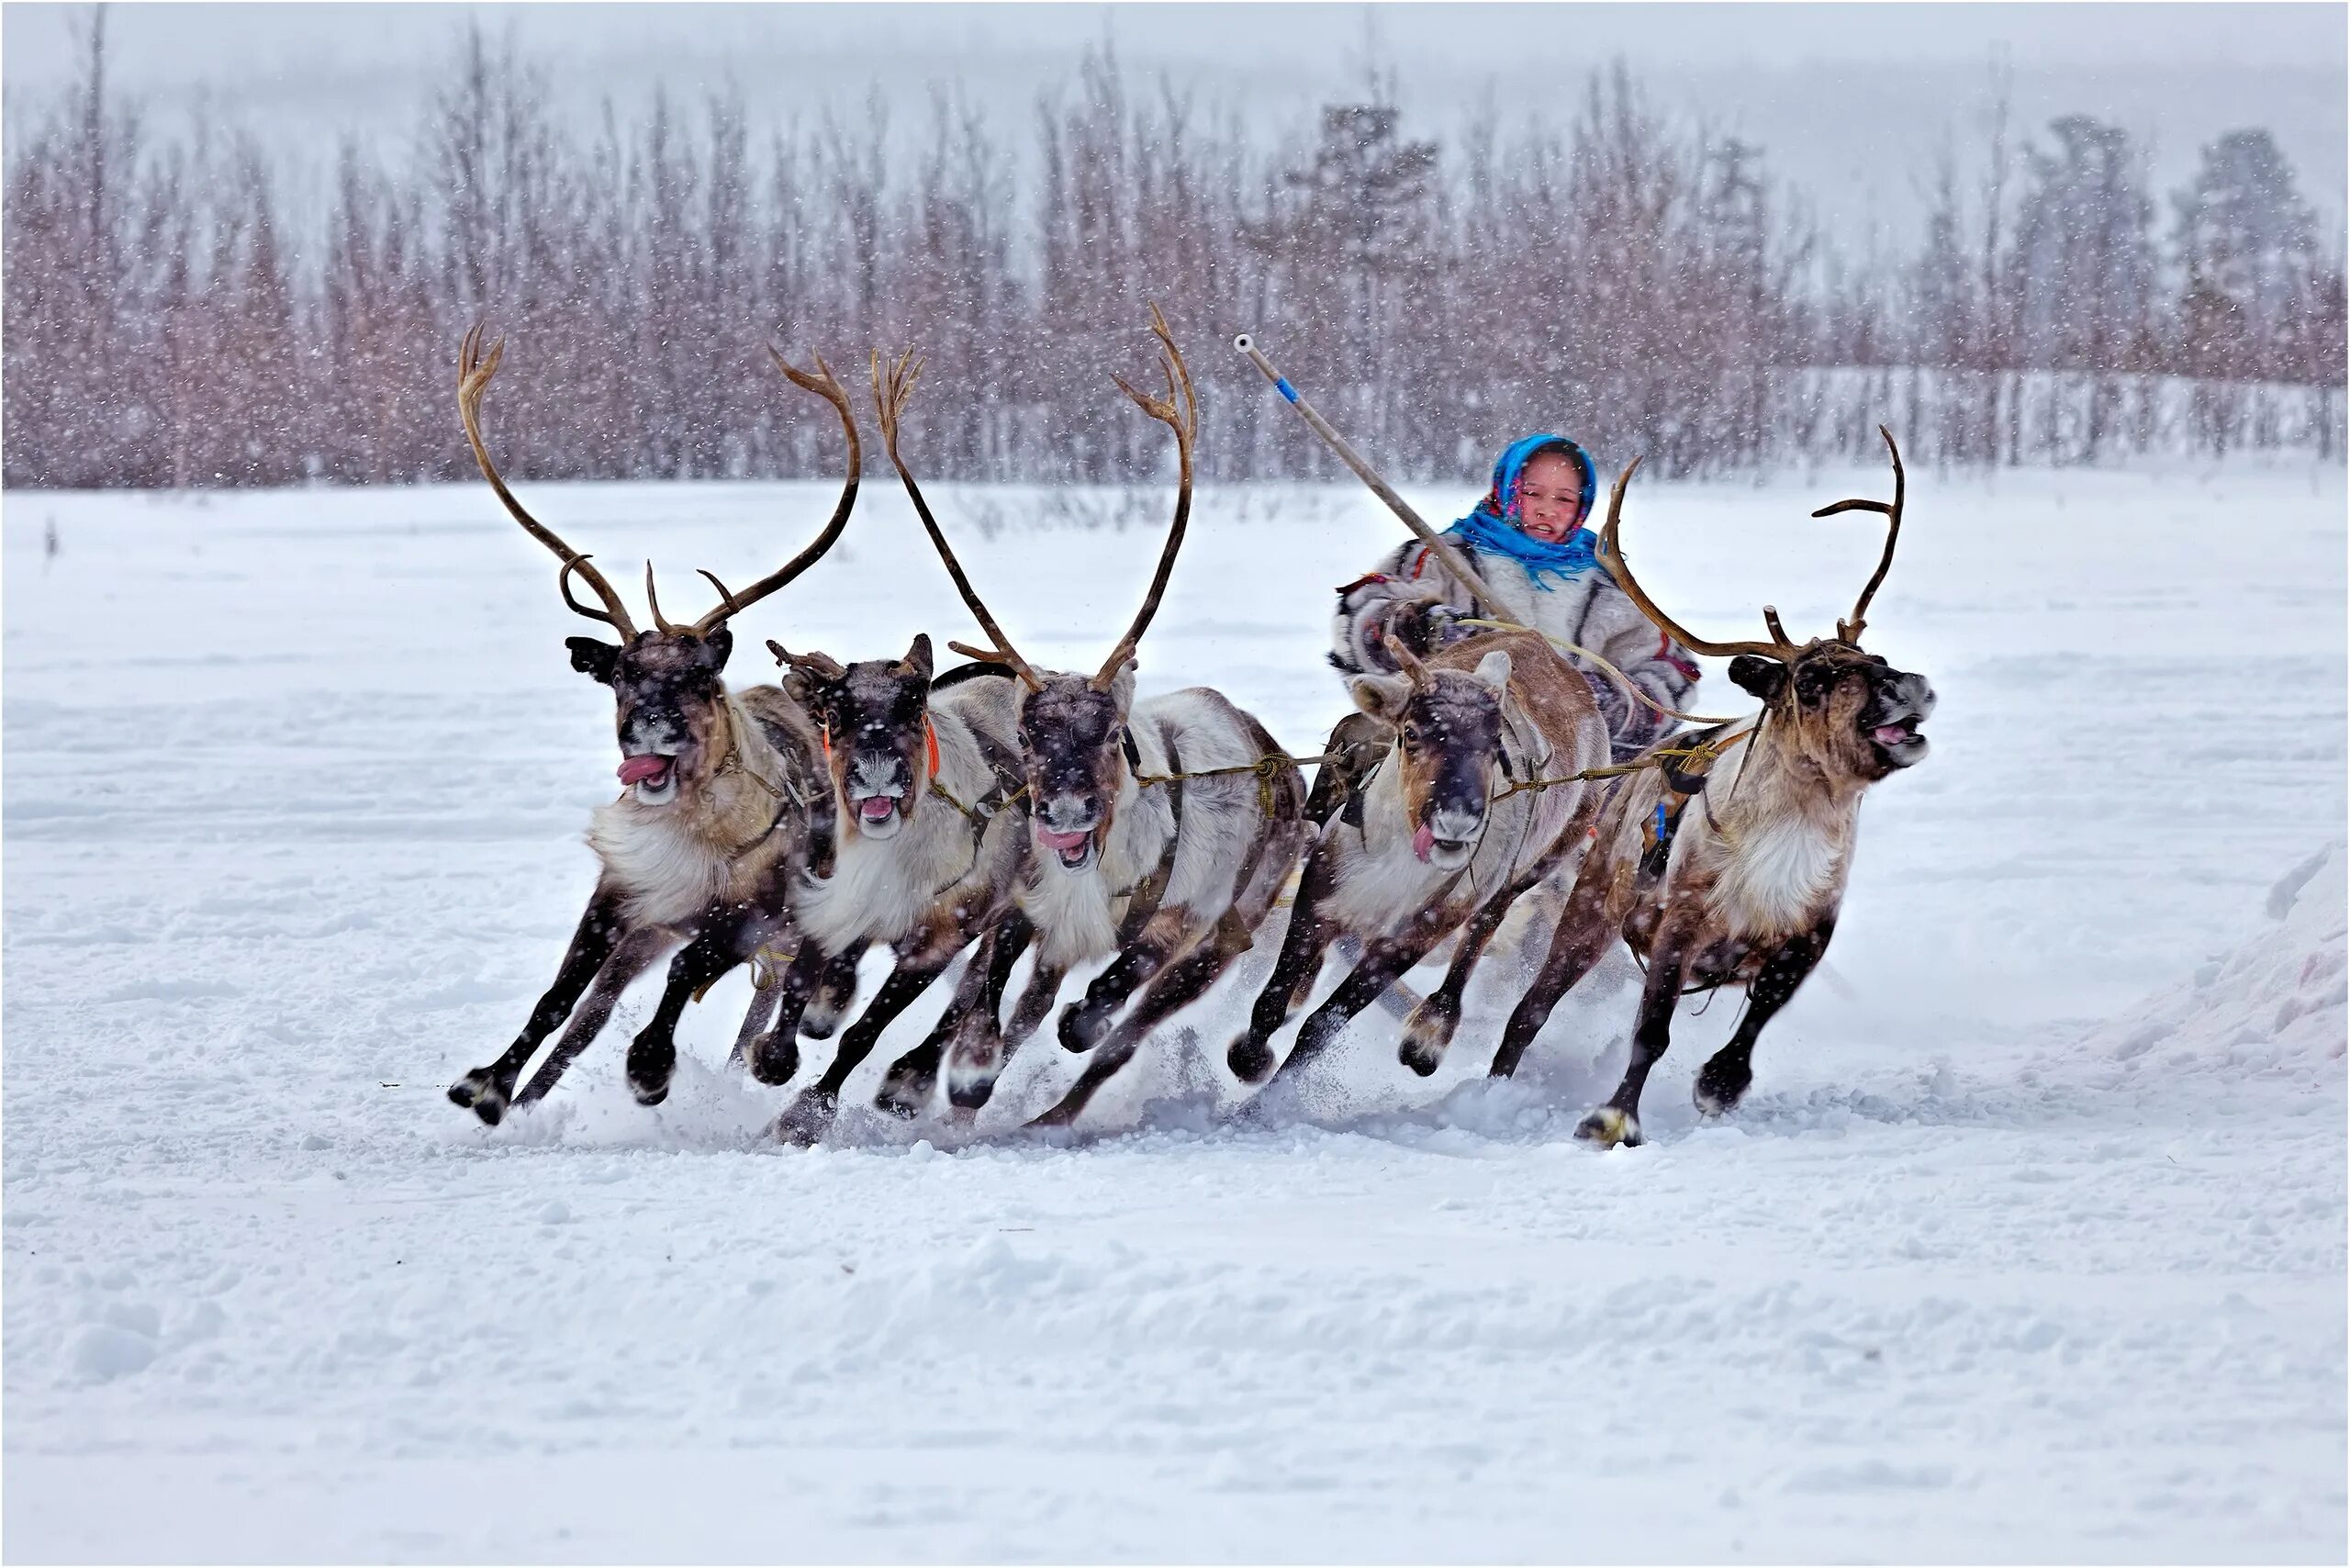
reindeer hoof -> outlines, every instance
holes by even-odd
[[[1699,1073],[1693,1093],[1693,1100],[1698,1111],[1707,1117],[1718,1117],[1736,1108],[1751,1086],[1752,1076],[1751,1065],[1723,1066],[1718,1058],[1707,1062]]]
[[[1417,1005],[1406,1021],[1398,1054],[1400,1062],[1420,1077],[1431,1076],[1442,1062],[1458,1025],[1458,1009],[1441,1005],[1432,997]]]
[[[809,1090],[778,1117],[771,1130],[779,1142],[806,1148],[819,1142],[832,1125],[837,1111],[837,1096],[822,1090]]]
[[[632,1093],[641,1105],[657,1106],[666,1100],[677,1063],[674,1041],[649,1041],[642,1036],[631,1045],[626,1062],[626,1074]]]
[[[1060,1014],[1058,1030],[1059,1042],[1064,1049],[1075,1055],[1091,1051],[1106,1031],[1109,1022],[1107,1011],[1080,1002],[1067,1004]]]
[[[1603,1148],[1639,1146],[1643,1142],[1638,1117],[1611,1105],[1599,1107],[1583,1118],[1575,1130],[1575,1137],[1581,1140],[1595,1143]]]
[[[451,1102],[462,1108],[471,1109],[487,1126],[498,1126],[509,1102],[509,1092],[495,1079],[488,1070],[477,1070],[467,1074],[446,1091]]]
[[[760,1036],[753,1044],[748,1060],[753,1078],[763,1084],[780,1085],[788,1083],[796,1073],[799,1064],[799,1051],[796,1042],[779,1031],[771,1030]]]
[[[922,1115],[927,1106],[935,1081],[934,1074],[912,1071],[901,1073],[892,1070],[875,1095],[874,1105],[899,1119],[912,1121]]]
[[[1245,1083],[1259,1083],[1271,1072],[1274,1063],[1273,1054],[1266,1042],[1245,1036],[1234,1042],[1227,1054],[1228,1066],[1237,1078]]]

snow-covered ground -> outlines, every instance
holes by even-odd
[[[1562,1007],[1516,1084],[1480,1079],[1505,997],[1483,991],[1445,1071],[1425,1083],[1397,1065],[1383,1012],[1254,1123],[1228,1125],[1221,1047],[1260,967],[1246,967],[1096,1103],[1098,1138],[1063,1148],[1003,1133],[1077,1070],[1045,1040],[1019,1059],[975,1141],[849,1114],[828,1148],[792,1153],[756,1136],[783,1098],[725,1067],[742,978],[688,1014],[677,1090],[658,1111],[632,1104],[619,1066],[643,993],[543,1108],[487,1131],[440,1090],[503,1047],[551,973],[593,873],[578,833],[613,783],[609,696],[567,666],[551,563],[474,487],[367,494],[6,498],[5,1540],[12,1559],[1830,1559],[2339,1560],[2345,1554],[2344,946],[2344,488],[2342,474],[2249,467],[1915,480],[1906,548],[1872,616],[1871,644],[1940,689],[1930,762],[1876,791],[1830,966],[1763,1038],[1753,1096],[1729,1123],[1697,1126],[1687,1085],[1736,1003],[1688,1019],[1649,1094],[1649,1146],[1598,1154],[1568,1135],[1618,1067],[1632,1000],[1615,964]],[[1145,686],[1219,684],[1303,753],[1345,706],[1318,656],[1329,595],[1395,532],[1352,490],[1208,494],[1143,664]],[[1744,486],[1639,487],[1627,523],[1651,588],[1698,628],[1751,636],[1768,598],[1798,634],[1828,626],[1874,558],[1869,520],[1804,513],[1886,481],[1867,468]],[[1032,658],[1096,660],[1137,599],[1167,498],[941,489],[974,573]],[[746,579],[815,525],[828,486],[525,487],[530,503],[627,584],[649,549],[679,605],[697,604],[695,566]],[[877,479],[835,559],[745,617],[739,677],[759,678],[763,637],[865,657],[968,628],[895,489]],[[935,1009],[923,1004],[878,1052],[861,1087]],[[1742,708],[1717,672],[1702,707]]]

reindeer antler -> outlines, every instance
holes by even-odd
[[[1193,445],[1197,426],[1196,398],[1187,366],[1156,303],[1149,305],[1153,331],[1159,342],[1159,364],[1168,387],[1166,398],[1147,396],[1113,373],[1113,379],[1126,395],[1150,417],[1169,426],[1175,435],[1179,465],[1179,491],[1169,535],[1143,604],[1136,616],[1091,683],[1098,689],[1108,689],[1138,645],[1139,640],[1155,616],[1186,532],[1193,483]]]
[[[458,403],[463,422],[476,465],[507,510],[526,532],[555,554],[563,563],[557,588],[566,606],[584,616],[610,624],[626,643],[637,634],[621,598],[588,556],[578,552],[532,516],[514,497],[494,465],[480,430],[478,405],[502,359],[502,337],[484,354],[480,349],[486,323],[477,321],[462,341],[458,371]],[[570,578],[575,572],[585,578],[605,606],[601,612],[578,602],[570,591]]]
[[[1800,650],[1786,638],[1774,610],[1765,606],[1764,615],[1774,640],[1718,643],[1697,637],[1664,613],[1638,584],[1621,553],[1618,538],[1621,502],[1629,481],[1642,460],[1637,456],[1623,471],[1612,487],[1598,554],[1602,564],[1642,612],[1664,633],[1694,652],[1724,657],[1748,654],[1781,661],[1792,659]]]
[[[862,459],[861,443],[850,398],[819,353],[811,355],[817,367],[814,375],[797,369],[771,343],[765,346],[779,371],[793,384],[831,402],[841,419],[846,443],[845,478],[833,515],[816,539],[778,570],[734,593],[707,569],[700,572],[719,591],[722,603],[704,615],[690,629],[704,636],[736,613],[793,581],[825,555],[840,535],[853,510],[861,480]]]
[[[886,372],[878,352],[871,356],[871,372],[875,398],[887,450],[922,522],[957,588],[980,627],[994,642],[993,651],[982,651],[951,641],[949,647],[968,656],[1009,664],[1030,689],[1042,689],[1042,681],[1026,661],[1015,651],[1002,629],[980,599],[936,522],[914,478],[900,453],[898,439],[901,417],[921,372],[923,363],[910,348]]]
[[[1907,483],[1897,447],[1886,426],[1879,425],[1880,433],[1889,451],[1894,475],[1894,499],[1889,503],[1863,498],[1846,499],[1815,510],[1811,515],[1818,519],[1852,510],[1869,510],[1887,517],[1888,530],[1884,550],[1874,571],[1862,591],[1850,620],[1838,622],[1839,639],[1856,645],[1865,626],[1865,610],[1886,576],[1897,544]]]

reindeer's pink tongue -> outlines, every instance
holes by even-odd
[[[1432,827],[1423,823],[1415,833],[1413,840],[1413,848],[1416,857],[1424,862],[1428,860],[1435,839]]]
[[[1057,833],[1039,826],[1036,830],[1037,837],[1051,849],[1064,851],[1078,848],[1084,844],[1088,835],[1083,832]]]
[[[867,820],[877,821],[889,817],[894,808],[895,802],[890,797],[875,795],[867,797],[859,804],[860,814]]]
[[[666,775],[674,759],[658,754],[647,754],[626,758],[618,770],[619,781],[624,785],[631,785],[648,778],[655,778]]]

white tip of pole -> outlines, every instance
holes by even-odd
[[[1253,338],[1250,334],[1243,332],[1235,338],[1235,349],[1244,353],[1249,353],[1254,347]]]

